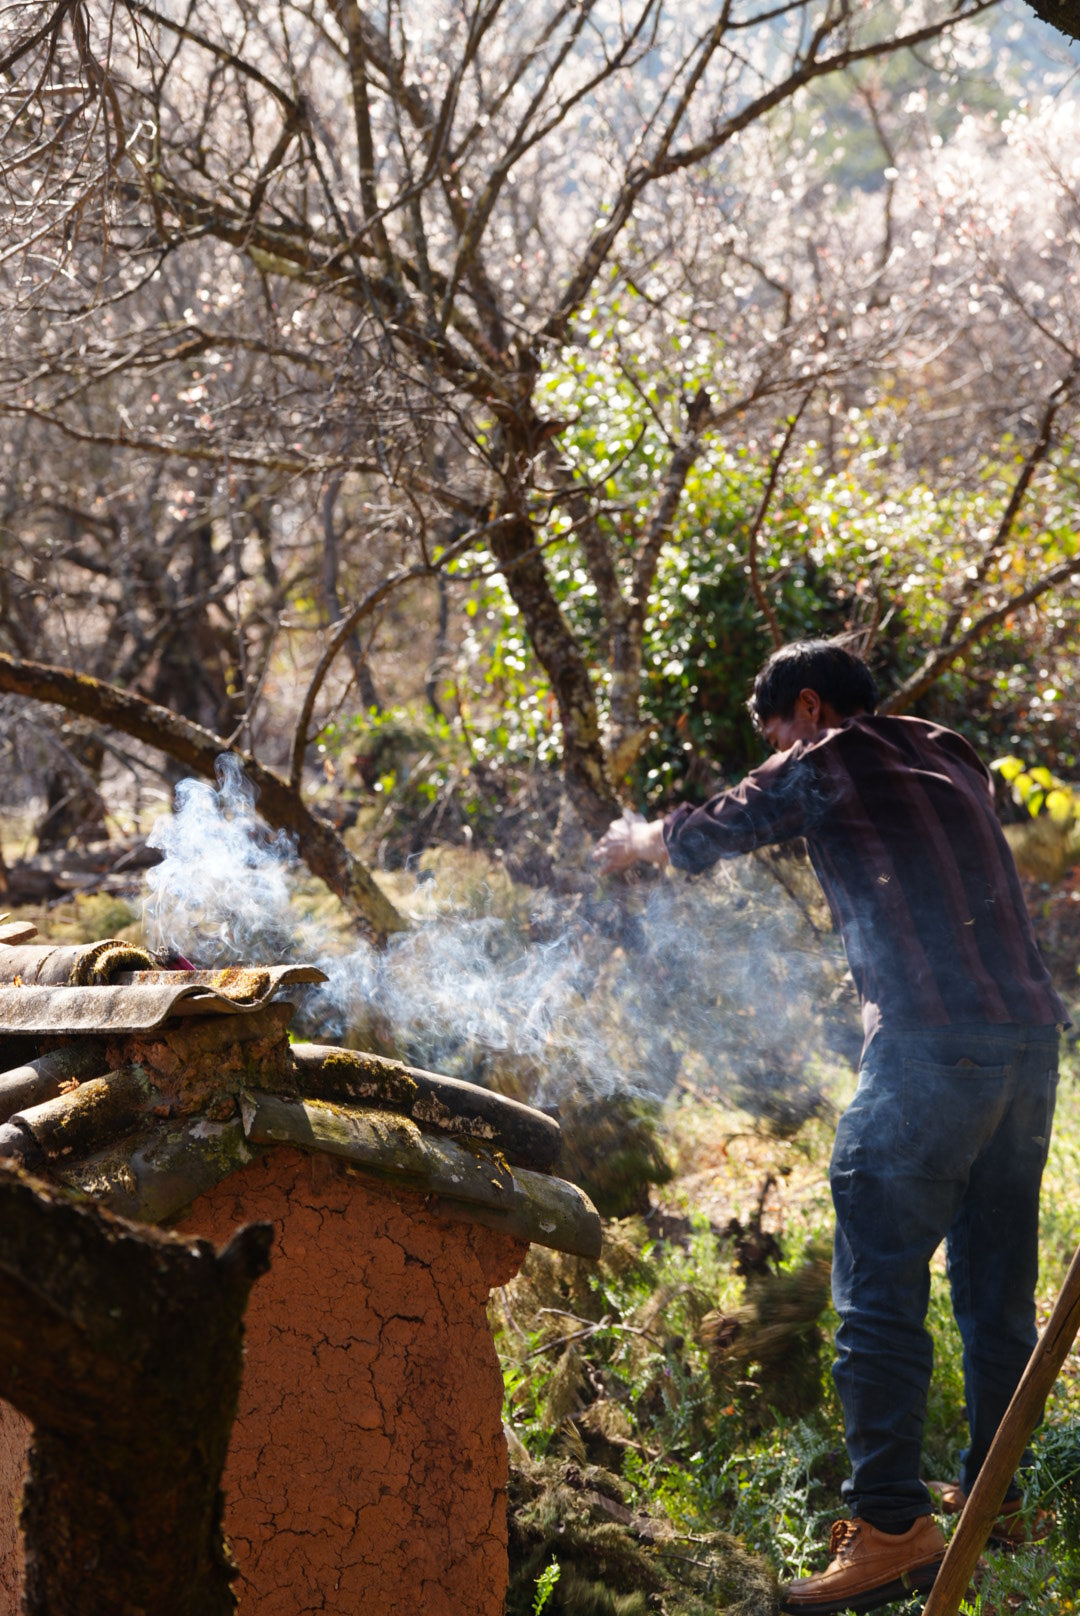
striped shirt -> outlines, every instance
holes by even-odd
[[[798,742],[698,809],[683,805],[665,819],[664,834],[672,865],[695,873],[761,846],[803,837],[841,937],[861,1002],[867,1043],[877,1031],[971,1023],[1045,1025],[1069,1021],[1037,948],[1014,862],[993,808],[993,787],[987,770],[967,741],[948,729],[914,718],[859,715],[811,742]]]

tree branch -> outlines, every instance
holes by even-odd
[[[707,389],[701,388],[689,403],[687,410],[687,427],[675,450],[665,475],[661,496],[647,524],[635,562],[634,571],[632,605],[643,617],[647,598],[652,585],[661,549],[669,536],[688,476],[700,450],[701,440],[711,421],[711,399]]]
[[[118,730],[164,753],[199,775],[214,779],[216,760],[229,746],[220,736],[140,696],[88,675],[0,653],[0,691],[56,705]],[[406,928],[406,923],[360,861],[351,853],[332,826],[311,811],[294,786],[243,752],[236,753],[258,793],[259,810],[268,823],[295,836],[300,855],[313,873],[321,877],[357,919],[379,938]]]
[[[445,568],[447,563],[477,542],[478,532],[470,531],[444,550],[437,563],[423,562],[398,570],[384,579],[370,591],[339,620],[326,646],[308,686],[294,732],[291,754],[290,786],[298,791],[302,774],[304,754],[309,741],[309,729],[315,704],[332,664],[360,623],[374,611],[388,596],[407,582],[423,577],[429,577]]]
[[[896,37],[860,47],[848,47],[824,58],[811,58],[718,125],[700,142],[673,152],[663,145],[660,152],[635,171],[628,172],[620,191],[610,206],[606,223],[595,233],[576,269],[572,273],[553,313],[549,316],[538,335],[545,340],[561,341],[623,229],[631,218],[638,198],[655,181],[692,166],[715,154],[742,132],[815,80],[863,61],[891,55],[934,39],[958,20],[956,12],[948,17]],[[980,0],[963,14],[967,18],[990,8],[997,0]]]
[[[1077,357],[1051,393],[1043,412],[1035,439],[1026,457],[993,540],[988,544],[977,566],[970,588],[950,612],[940,636],[940,644],[948,645],[963,615],[968,601],[985,581],[993,563],[1008,540],[1037,468],[1045,459],[1051,447],[1053,426],[1060,409],[1069,400],[1073,385],[1080,374],[1080,357]]]
[[[372,130],[365,41],[360,10],[357,0],[335,0],[335,10],[348,41],[348,61],[351,83],[361,199],[364,210],[366,227],[371,233],[375,248],[385,274],[392,283],[398,279],[397,265],[379,208],[376,187],[375,151]]]
[[[903,713],[974,644],[1014,613],[1037,600],[1058,585],[1080,575],[1080,557],[1074,557],[1060,563],[1027,588],[979,617],[962,636],[947,646],[937,648],[927,656],[922,665],[879,709],[884,713]]]
[[[756,603],[768,622],[774,649],[783,644],[783,635],[776,611],[760,580],[758,540],[778,481],[780,471],[802,415],[812,395],[812,388],[803,397],[794,415],[789,418],[783,439],[772,460],[763,494],[749,531],[747,540],[750,583]]]

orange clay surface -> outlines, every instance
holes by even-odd
[[[239,1616],[502,1616],[507,1578],[505,1499],[507,1460],[501,1422],[501,1376],[485,1313],[489,1292],[516,1274],[527,1246],[474,1224],[435,1218],[419,1194],[376,1186],[331,1159],[276,1147],[197,1202],[180,1228],[223,1242],[240,1223],[265,1218],[277,1229],[271,1271],[254,1286],[246,1317],[246,1367],[225,1477],[226,1528],[239,1568]],[[22,1560],[17,1518],[30,1426],[17,1412],[0,1402],[0,1616],[18,1616]]]
[[[329,1158],[276,1147],[199,1201],[181,1228],[221,1242],[242,1222],[266,1218],[278,1231],[271,1270],[254,1288],[246,1317],[247,1361],[225,1479],[227,1532],[240,1568],[240,1616],[358,1616],[502,1616],[507,1578],[505,1500],[507,1461],[501,1422],[502,1378],[485,1314],[489,1291],[515,1275],[527,1250],[520,1242],[470,1223],[436,1219],[420,1195],[375,1186]]]
[[[19,1616],[23,1565],[22,1544],[18,1524],[26,1459],[32,1428],[24,1416],[8,1404],[0,1402],[0,1616]]]

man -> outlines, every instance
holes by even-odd
[[[918,719],[875,716],[876,690],[866,663],[837,643],[794,643],[776,651],[756,678],[749,709],[776,754],[737,786],[696,809],[683,805],[661,822],[617,822],[594,852],[605,872],[645,860],[695,872],[763,845],[803,837],[832,911],[862,1003],[865,1040],[856,1095],[838,1126],[830,1174],[836,1218],[832,1292],[840,1319],[834,1368],[852,1473],[841,1490],[852,1517],[833,1526],[827,1570],[789,1585],[784,1600],[788,1612],[864,1611],[931,1585],[946,1548],[918,1471],[933,1348],[924,1327],[931,1255],[945,1238],[954,1309],[964,1343],[965,1392],[970,1436],[958,1485],[943,1486],[945,1508],[962,1506],[1035,1343],[1038,1196],[1056,1096],[1058,1028],[1068,1019],[1037,951],[1013,860],[994,813],[990,775],[965,739]],[[1052,1523],[1041,1511],[1033,1528],[1022,1519],[1015,1481],[994,1530],[1006,1542],[1045,1534]]]

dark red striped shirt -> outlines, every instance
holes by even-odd
[[[673,865],[694,872],[761,846],[803,837],[838,928],[861,1001],[867,1042],[881,1026],[892,1029],[972,1023],[1048,1025],[1069,1020],[1037,949],[1012,855],[996,817],[989,773],[967,741],[948,729],[916,719],[863,715],[768,760],[736,787],[696,809],[682,806],[665,820],[665,839]]]

